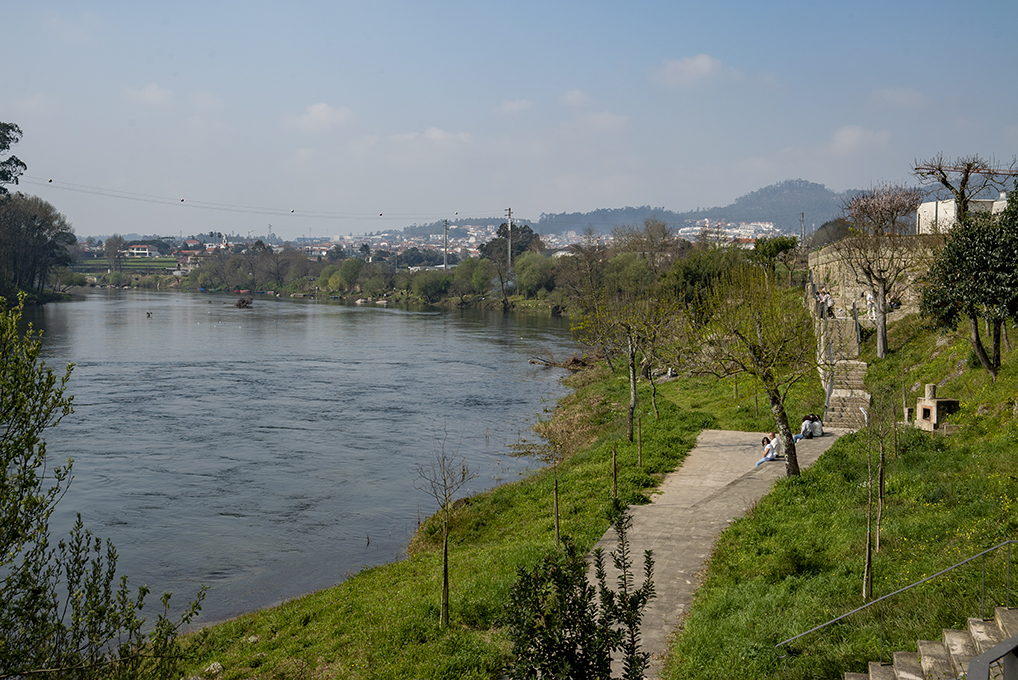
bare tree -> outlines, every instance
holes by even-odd
[[[888,183],[869,191],[858,194],[847,201],[844,210],[851,223],[851,236],[834,243],[832,247],[836,255],[852,273],[858,283],[866,285],[876,298],[877,356],[884,359],[887,349],[886,313],[888,296],[920,262],[921,243],[914,235],[914,220],[910,218],[917,211],[922,195],[920,189]]]
[[[673,261],[693,245],[687,241],[677,236],[665,221],[651,217],[644,220],[643,229],[638,229],[631,226],[619,226],[612,230],[613,242],[619,252],[633,252],[646,261],[655,278],[668,269]]]
[[[428,465],[416,464],[417,480],[416,487],[426,492],[439,503],[443,517],[443,576],[440,617],[440,625],[444,628],[449,626],[449,573],[448,540],[453,498],[458,491],[471,480],[477,477],[477,473],[470,470],[464,458],[459,458],[446,452],[447,433],[443,433],[442,439],[438,442],[433,458]]]
[[[968,217],[970,204],[972,199],[989,190],[1003,191],[1008,178],[1018,175],[1016,168],[1018,161],[1014,160],[1006,167],[999,165],[992,159],[983,159],[978,154],[949,160],[941,153],[930,159],[916,162],[914,171],[921,184],[933,191],[939,188],[945,189],[951,193],[955,200],[957,221],[962,222]]]
[[[104,253],[112,271],[120,271],[124,256],[125,242],[122,236],[115,234],[106,239],[104,246]]]

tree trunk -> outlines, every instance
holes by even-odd
[[[786,476],[791,477],[798,476],[800,472],[792,433],[788,423],[787,416],[777,388],[766,387],[772,412],[774,416],[777,433],[781,441],[786,460]]]
[[[878,498],[877,513],[875,535],[875,546],[874,551],[879,553],[880,547],[880,537],[884,497],[885,477],[885,452],[884,439],[885,435],[881,431],[879,447],[880,451],[878,469]]]
[[[876,295],[876,328],[877,356],[882,359],[886,357],[887,349],[887,332],[886,328],[887,320],[887,304],[886,299],[887,289],[885,281],[880,281],[877,286]]]
[[[1001,331],[1002,321],[998,319],[994,319],[991,326],[992,348],[992,357],[991,359],[995,369],[999,370],[1001,363],[1000,355],[1001,345]]]
[[[627,347],[630,393],[630,400],[628,408],[627,427],[627,438],[629,443],[634,442],[634,416],[636,405],[636,348],[634,340],[630,334]]]
[[[974,350],[983,368],[989,372],[994,383],[997,376],[997,370],[988,356],[981,341],[977,314],[973,311],[969,311],[970,327],[970,339]]]
[[[449,625],[449,575],[448,552],[449,523],[448,510],[448,505],[447,503],[443,532],[443,574],[442,595],[440,615],[440,626],[446,629]]]

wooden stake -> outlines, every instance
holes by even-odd
[[[642,467],[642,415],[638,420],[638,467]]]
[[[613,486],[613,498],[617,500],[617,452],[616,445],[613,441],[612,452],[612,464]]]
[[[557,467],[556,469],[554,483],[554,523],[555,543],[557,547],[560,542],[559,508],[559,494],[558,490]]]

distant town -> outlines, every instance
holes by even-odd
[[[451,264],[461,259],[480,256],[480,246],[496,237],[499,224],[491,223],[448,226],[448,244],[445,233],[414,234],[409,230],[326,237],[299,237],[286,242],[271,232],[262,236],[230,234],[211,232],[181,237],[125,235],[125,255],[138,258],[177,256],[180,271],[185,273],[197,265],[201,257],[211,251],[220,250],[241,253],[257,243],[278,252],[288,249],[305,251],[309,259],[339,259],[382,252],[397,257],[413,249],[441,253],[448,252]],[[750,250],[759,238],[783,235],[772,222],[730,222],[723,220],[688,220],[687,225],[674,231],[678,236],[693,241],[709,232],[714,240],[722,240]],[[540,234],[546,250],[551,254],[568,252],[570,246],[581,242],[583,235],[574,229],[556,234]],[[104,258],[103,237],[89,237],[78,243],[79,259]],[[595,235],[600,242],[609,244],[615,239],[612,233]]]

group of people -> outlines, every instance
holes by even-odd
[[[793,444],[803,439],[811,439],[815,437],[819,437],[823,435],[823,427],[821,419],[814,414],[810,414],[803,417],[800,433],[793,436]],[[755,468],[765,462],[777,460],[781,457],[781,444],[776,432],[770,432],[768,436],[763,437],[762,441],[762,445],[764,449],[764,456],[756,463]]]
[[[818,314],[821,319],[835,317],[834,304],[834,300],[829,290],[822,289],[815,292],[815,300],[818,310]]]

